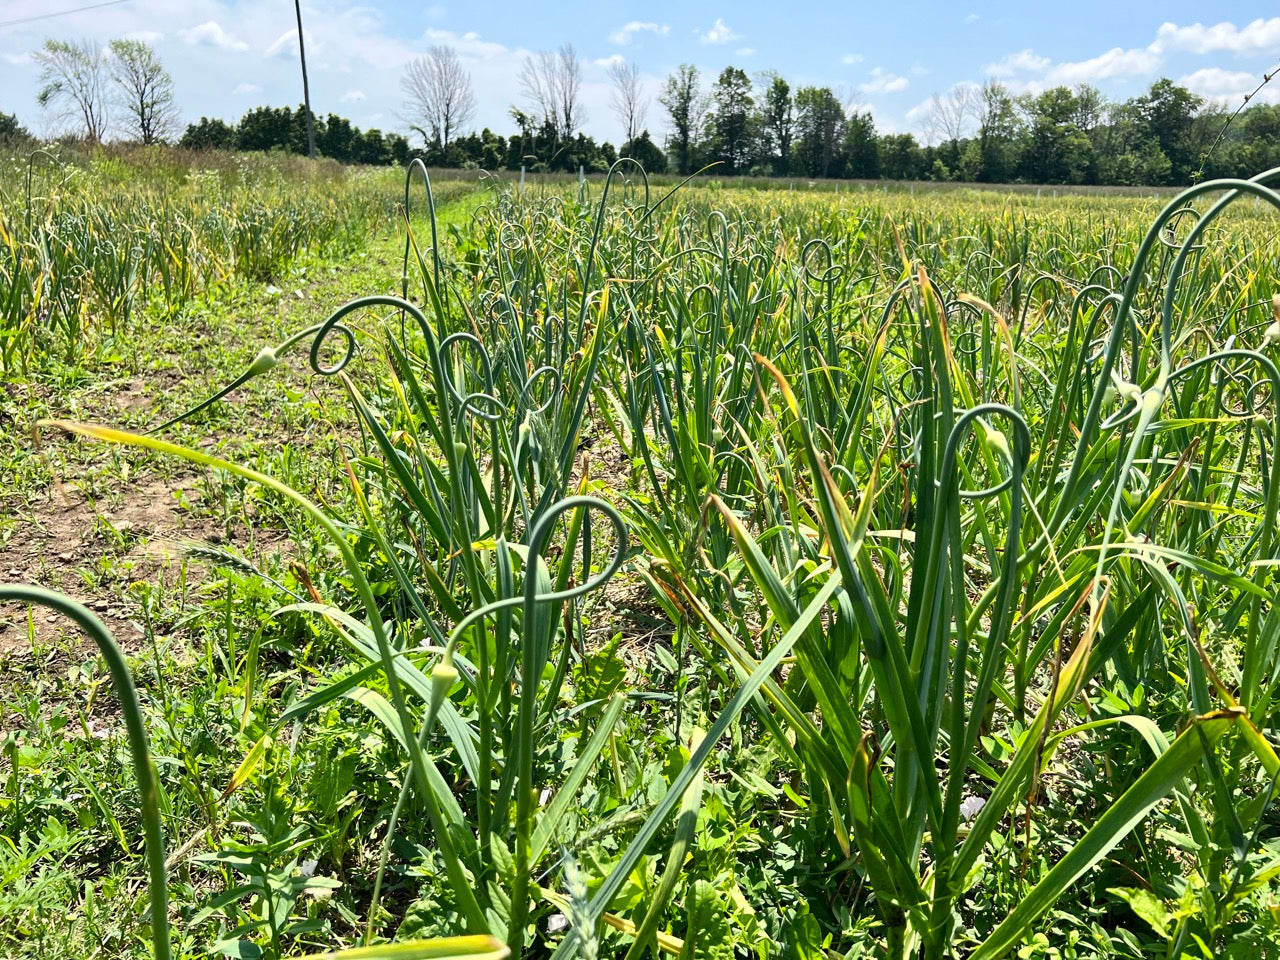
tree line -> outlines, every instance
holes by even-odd
[[[1017,95],[997,81],[961,85],[933,98],[922,119],[923,141],[908,133],[879,132],[872,111],[828,86],[793,86],[774,70],[753,74],[729,65],[707,86],[697,66],[683,64],[665,78],[657,98],[668,133],[660,146],[645,126],[650,106],[637,65],[617,58],[608,64],[612,110],[625,135],[619,148],[583,133],[582,66],[571,44],[527,56],[517,75],[520,101],[508,109],[513,128],[507,135],[471,127],[477,104],[469,75],[451,46],[435,46],[408,64],[402,76],[402,117],[420,143],[413,146],[403,134],[360,129],[336,114],[314,119],[318,152],[344,163],[403,163],[413,152],[439,167],[548,171],[604,170],[620,156],[634,157],[649,171],[687,174],[712,164],[720,175],[1069,184],[1182,185],[1200,177],[1243,177],[1280,164],[1280,106],[1255,104],[1234,117],[1222,107],[1163,77],[1128,101],[1110,101],[1088,84]],[[38,102],[93,143],[106,136],[111,111],[123,112],[125,134],[142,143],[170,141],[178,135],[172,80],[151,48],[138,40],[113,40],[108,46],[48,40],[33,56],[41,71]],[[306,108],[257,107],[233,124],[203,116],[177,139],[185,147],[307,152]],[[28,136],[12,115],[0,114],[0,139]]]
[[[666,78],[659,100],[669,119],[666,154],[673,170],[684,175],[713,162],[725,173],[757,176],[1101,185],[1182,185],[1199,178],[1248,176],[1280,164],[1280,106],[1254,105],[1232,120],[1230,112],[1166,78],[1155,81],[1146,92],[1122,102],[1110,102],[1096,88],[1056,86],[1039,93],[1016,95],[998,81],[955,87],[949,94],[934,96],[923,119],[925,143],[909,133],[879,133],[871,110],[843,99],[830,86],[793,87],[775,71],[750,76],[739,67],[726,67],[706,90],[695,66],[684,64]]]
[[[254,151],[279,151],[307,155],[308,145],[305,107],[300,105],[295,109],[284,107],[257,107],[246,112],[238,123],[230,124],[218,118],[201,117],[199,121],[188,125],[177,145],[185,148]],[[347,119],[330,113],[327,118],[313,117],[315,144],[317,154],[348,164],[403,165],[411,158],[412,152],[407,138],[397,133],[384,133],[376,127],[362,131]]]
[[[638,66],[618,59],[609,66],[613,112],[626,133],[622,147],[596,143],[577,131],[586,118],[580,100],[581,68],[571,44],[527,58],[518,76],[523,101],[509,110],[518,131],[506,139],[488,130],[459,137],[476,110],[469,77],[451,47],[433,47],[410,65],[403,80],[408,110],[433,165],[545,170],[602,169],[618,155],[636,157],[649,170],[687,174],[713,163],[723,175],[1104,185],[1182,185],[1198,178],[1241,177],[1280,165],[1280,106],[1254,105],[1237,116],[1164,77],[1130,100],[1112,102],[1091,85],[1057,86],[1038,93],[1015,94],[998,81],[961,85],[933,98],[923,118],[924,142],[909,133],[880,133],[871,111],[828,86],[793,86],[774,70],[750,75],[740,67],[728,66],[706,87],[697,66],[684,64],[665,78],[658,97],[669,132],[661,149],[643,125],[651,102],[644,96]]]

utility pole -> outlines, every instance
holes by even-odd
[[[313,116],[310,103],[303,34],[300,0],[295,0],[295,8],[297,19],[299,47],[303,81],[308,147],[308,154],[311,159],[316,157]]]

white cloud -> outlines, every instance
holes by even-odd
[[[453,0],[423,0],[406,24],[364,0],[314,0],[314,14],[306,14],[306,47],[313,104],[324,114],[330,105],[362,127],[403,130],[409,122],[400,81],[406,64],[436,43],[453,46],[472,80],[478,105],[473,126],[508,133],[513,127],[508,111],[514,103],[526,109],[517,76],[530,44],[514,32],[499,43],[472,11]],[[104,43],[115,36],[163,34],[158,50],[174,80],[185,122],[204,116],[237,119],[248,104],[297,104],[301,94],[296,58],[296,26],[292,4],[251,3],[246,0],[189,0],[181,5],[159,0],[133,0],[70,19],[78,35]],[[738,40],[728,18],[742,15],[723,5],[718,19],[714,7],[704,8],[685,24],[633,12],[635,23],[657,25],[628,31],[629,46],[606,43],[610,31],[631,25],[618,14],[596,29],[596,40],[577,40],[584,67],[582,94],[589,134],[618,144],[622,134],[610,108],[612,89],[596,59],[615,53],[644,62],[642,82],[652,103],[646,122],[655,138],[660,140],[666,121],[656,99],[671,64],[663,57],[640,56],[637,51],[654,49],[677,36],[697,49],[700,35],[718,43],[716,50],[732,59],[735,50],[762,42],[756,31]],[[0,88],[21,122],[34,129],[42,119],[34,100],[39,85],[28,55],[39,43],[36,24],[28,35],[13,30],[0,37]],[[852,85],[869,78],[870,67],[837,64],[847,49],[829,54],[826,69],[842,71],[822,82],[848,81]],[[17,4],[38,14],[50,0],[0,0],[0,8]],[[438,21],[429,4],[447,5],[447,19]],[[357,88],[367,99],[355,102],[342,98]],[[765,55],[758,53],[750,60],[737,60],[744,67]],[[967,11],[958,7],[952,18],[957,20]],[[912,75],[912,91],[921,83]],[[273,46],[273,58],[262,57]]]
[[[1027,92],[1039,92],[1051,86],[1064,85],[1092,84],[1111,79],[1150,75],[1161,67],[1164,58],[1148,47],[1127,49],[1116,47],[1098,56],[1082,61],[1056,63],[1030,49],[1007,55],[1000,60],[987,66],[984,72],[989,76],[1007,81],[1014,89]]]
[[[1095,57],[1081,61],[1056,63],[1030,49],[1010,54],[987,66],[984,72],[989,76],[1006,80],[1014,89],[1034,93],[1056,85],[1096,84],[1105,81],[1136,77],[1153,77],[1164,67],[1166,54],[1200,55],[1225,53],[1239,55],[1264,52],[1272,56],[1280,51],[1280,16],[1267,19],[1257,19],[1240,28],[1228,20],[1209,26],[1200,23],[1184,26],[1165,21],[1159,28],[1153,41],[1145,47],[1125,48],[1115,47]],[[1180,83],[1205,97],[1236,99],[1255,88],[1260,77],[1215,66],[1201,69],[1187,75]],[[1273,96],[1265,88],[1259,98],[1272,102],[1280,97],[1280,92]]]
[[[933,99],[929,98],[922,101],[911,108],[905,113],[905,118],[910,124],[915,125],[920,124],[928,118],[933,110]]]
[[[871,80],[858,86],[858,90],[863,94],[892,93],[904,90],[909,87],[909,81],[906,77],[889,72],[880,67],[875,67],[871,72]]]
[[[262,52],[276,37],[297,32],[293,4],[266,4],[235,0],[188,0],[180,4],[159,0],[134,0],[71,18],[76,35],[105,44],[111,38],[163,33],[157,49],[172,77],[184,123],[202,116],[238,119],[247,103],[296,104],[301,97],[294,42],[287,43],[287,55],[264,61]],[[367,128],[375,111],[383,114],[383,129],[403,129],[407,121],[397,115],[404,107],[400,81],[405,64],[435,42],[449,42],[474,54],[478,42],[427,39],[422,31],[433,23],[423,18],[411,36],[397,30],[365,0],[316,0],[314,14],[304,13],[312,99],[318,110],[328,113],[327,103],[336,108],[343,93],[357,87],[365,92],[367,101],[342,105],[353,123]],[[486,72],[467,59],[479,102],[475,125],[508,130],[507,110],[516,95],[520,51],[504,49]],[[9,94],[21,122],[32,129],[44,120],[35,104],[38,71],[6,61],[39,45],[17,30],[0,33],[0,89]],[[38,13],[50,0],[9,0],[0,4],[4,9],[18,2]],[[608,94],[601,109],[589,111],[602,118],[608,114]],[[253,93],[234,92],[241,83],[253,83]],[[423,0],[417,15],[430,1],[450,4],[450,0]]]
[[[741,39],[741,35],[737,34],[721,18],[717,18],[712,27],[707,31],[699,36],[700,42],[704,44],[726,44],[735,40]]]
[[[970,13],[964,17],[962,22],[967,25],[972,24],[978,21],[981,17],[976,13]]]
[[[210,46],[230,52],[246,52],[249,48],[248,44],[229,33],[217,22],[213,20],[209,20],[193,28],[178,30],[178,36],[189,46]]]
[[[1050,85],[1063,85],[1072,86],[1082,83],[1095,83],[1102,80],[1151,74],[1161,66],[1162,60],[1158,53],[1146,48],[1125,49],[1116,47],[1098,56],[1085,61],[1057,63],[1048,73],[1045,78]]]
[[[150,45],[154,45],[163,40],[165,35],[161,32],[152,30],[142,30],[132,31],[126,34],[125,39],[134,40]]]
[[[742,47],[735,50],[735,56],[744,57],[750,57],[756,54],[756,49],[751,47]]]
[[[1228,102],[1233,105],[1242,101],[1245,95],[1250,94],[1258,87],[1260,77],[1244,71],[1230,71],[1217,67],[1201,69],[1180,78],[1176,83],[1208,99]],[[1256,102],[1280,103],[1280,88],[1274,88],[1268,85],[1257,93]]]
[[[340,102],[347,103],[352,103],[367,100],[366,95],[362,90],[355,89],[347,91],[340,96]]]
[[[264,56],[268,58],[283,56],[293,57],[298,53],[298,46],[297,31],[295,27],[282,33],[264,50]],[[305,34],[309,55],[312,51],[319,52],[319,51],[308,29]]]
[[[1039,73],[1048,68],[1051,63],[1050,59],[1039,55],[1030,49],[1025,49],[1016,53],[1007,55],[995,63],[989,65],[984,69],[987,75],[995,77],[1008,77],[1021,72]]]
[[[845,65],[855,65],[862,62],[864,57],[860,54],[847,53],[841,58],[841,62]]]
[[[895,117],[883,113],[873,105],[868,104],[860,110],[864,113],[869,113],[872,117],[878,135],[896,134],[902,132]]]
[[[1237,27],[1227,20],[1209,27],[1199,23],[1182,27],[1167,21],[1159,27],[1156,38],[1149,48],[1154,52],[1175,50],[1198,54],[1223,51],[1238,54],[1258,52],[1274,52],[1280,45],[1280,16],[1265,20],[1257,19],[1243,27]]]
[[[596,66],[602,68],[607,69],[613,66],[622,64],[626,62],[626,58],[619,54],[614,54],[610,56],[593,60],[592,63]]]
[[[615,45],[624,46],[629,45],[639,34],[647,32],[663,37],[669,33],[669,25],[650,22],[632,21],[609,34],[609,41]]]
[[[478,33],[471,31],[458,35],[446,30],[429,29],[424,37],[429,44],[441,44],[453,47],[464,61],[500,62],[514,65],[513,74],[528,51],[521,48],[510,48],[500,43],[486,40]]]

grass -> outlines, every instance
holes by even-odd
[[[204,290],[159,331],[133,325],[131,357],[95,322],[63,357],[26,345],[3,482],[19,520],[0,530],[9,557],[74,483],[98,525],[83,552],[35,573],[96,603],[125,641],[158,771],[174,953],[272,957],[465,935],[496,938],[420,948],[538,955],[1259,956],[1276,943],[1275,708],[1279,619],[1273,614],[1279,325],[1269,244],[1275,195],[1255,184],[1224,208],[1209,188],[1181,200],[957,194],[807,195],[686,187],[670,196],[637,180],[540,197],[450,188],[428,222],[420,178],[411,177],[414,224],[405,275],[395,221],[367,219],[357,242],[302,251],[271,278]],[[162,926],[148,924],[132,775],[102,662],[40,614],[9,607],[5,832],[0,931],[14,955],[146,955]],[[182,493],[160,524],[214,542],[166,561],[144,555],[116,500],[154,475]],[[106,398],[135,395],[114,419],[126,427],[173,426],[148,437],[91,425]],[[201,401],[250,373],[215,405]]]

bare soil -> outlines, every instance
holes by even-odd
[[[180,504],[197,494],[194,475],[175,480],[141,479],[127,485],[118,504],[97,506],[74,484],[56,483],[44,498],[32,504],[17,533],[0,551],[0,573],[9,583],[31,583],[60,589],[85,604],[103,620],[126,651],[134,653],[144,634],[132,611],[112,587],[112,578],[99,572],[107,565],[127,575],[130,580],[157,580],[182,575],[181,543],[211,534],[213,523],[193,518]],[[76,630],[63,616],[42,610],[27,612],[16,605],[0,608],[0,684],[8,661],[54,646],[65,647]],[[188,578],[198,575],[196,569],[184,571]],[[79,643],[93,646],[85,637]]]

